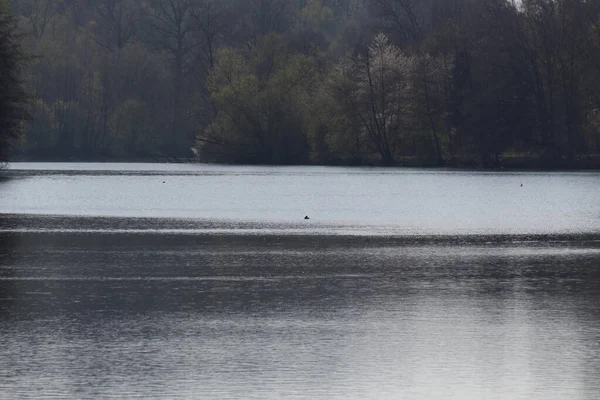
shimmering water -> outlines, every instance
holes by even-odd
[[[332,229],[361,234],[434,234],[513,233],[599,232],[600,225],[600,173],[502,173],[383,169],[370,168],[354,169],[344,168],[290,167],[286,168],[132,164],[13,164],[10,173],[15,179],[2,183],[0,194],[0,208],[4,213],[147,217],[190,218],[231,223],[252,222],[252,226],[270,224],[274,227],[317,230],[323,234]],[[309,226],[302,220],[306,214],[311,218]]]
[[[479,173],[409,170],[123,165],[17,164],[0,187],[0,398],[123,398],[284,399],[596,399],[600,397],[600,181],[596,173]]]

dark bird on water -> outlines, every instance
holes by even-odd
[[[523,184],[521,182],[520,187],[523,187]]]
[[[305,220],[309,220],[310,218],[307,216],[304,217]]]

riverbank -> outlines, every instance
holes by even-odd
[[[558,160],[547,159],[533,154],[519,154],[514,153],[501,155],[495,160],[484,165],[480,159],[469,157],[458,157],[448,160],[441,160],[411,156],[399,156],[393,165],[382,165],[375,154],[364,154],[360,157],[332,158],[318,160],[314,156],[305,166],[367,167],[392,168],[442,168],[476,170],[511,170],[534,171],[583,170],[600,170],[600,154],[597,153],[577,156],[572,160],[565,158]],[[83,162],[106,163],[133,163],[206,164],[207,162],[199,158],[189,157],[165,157],[161,156],[151,157],[97,157],[91,158],[85,157],[79,158],[75,157],[65,158],[45,158],[20,156],[11,158],[10,162]],[[218,165],[243,165],[234,163],[207,163]],[[274,165],[272,164],[242,164],[246,165]],[[293,164],[278,164],[283,166],[288,165],[301,165]],[[0,171],[4,167],[0,165]]]

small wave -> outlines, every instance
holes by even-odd
[[[56,281],[95,282],[121,282],[152,281],[166,282],[175,281],[208,281],[231,282],[269,282],[289,280],[318,280],[339,279],[372,278],[378,276],[377,274],[297,274],[292,275],[278,276],[163,276],[143,276],[121,277],[89,276],[32,276],[10,277],[0,277],[0,281]],[[49,294],[51,293],[28,292],[28,294]]]
[[[578,247],[595,248],[600,247],[600,232],[543,232],[521,233],[473,232],[432,233],[419,231],[408,227],[378,225],[313,223],[249,221],[171,218],[82,216],[19,214],[0,214],[0,234],[11,235],[51,235],[91,236],[98,235],[108,237],[129,238],[144,237],[148,238],[174,236],[182,239],[200,237],[204,240],[230,238],[238,243],[247,239],[249,243],[267,239],[269,245],[284,246],[297,242],[305,242],[314,245],[328,245],[337,243],[344,246],[373,247],[424,245],[447,245],[464,247],[470,245],[493,248],[498,246],[509,247]]]

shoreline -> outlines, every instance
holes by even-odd
[[[0,237],[36,237],[45,236],[58,238],[100,236],[105,244],[110,242],[119,247],[123,245],[123,238],[128,237],[134,241],[154,242],[158,245],[172,241],[180,244],[199,245],[197,244],[249,245],[266,246],[272,248],[291,246],[295,248],[306,246],[316,249],[326,247],[362,247],[447,246],[516,247],[549,247],[563,248],[584,245],[588,248],[600,248],[600,232],[501,233],[497,232],[485,233],[480,232],[447,234],[415,233],[397,233],[371,232],[363,227],[354,228],[350,226],[320,225],[313,227],[298,223],[282,223],[278,224],[243,221],[227,221],[204,219],[149,217],[89,216],[70,215],[15,214],[0,213]]]
[[[136,164],[155,165],[174,165],[197,166],[226,167],[284,168],[304,167],[315,168],[338,168],[364,170],[408,170],[472,172],[503,172],[514,173],[573,172],[600,172],[600,159],[597,164],[580,166],[562,166],[550,167],[532,166],[528,167],[518,166],[512,166],[489,168],[466,166],[415,165],[401,164],[388,166],[368,164],[357,165],[349,164],[304,164],[300,165],[294,164],[245,164],[190,162],[163,162],[148,160],[82,160],[60,161],[12,160],[0,169],[0,179],[12,172],[17,172],[21,174],[49,174],[67,171],[76,174],[88,174],[96,171],[104,173],[130,173],[136,171],[86,170],[58,170],[26,169],[12,168],[11,165],[20,164],[59,164],[63,165],[78,164],[100,165],[105,164],[127,164],[132,165]],[[163,174],[170,171],[155,171],[141,171],[148,174],[156,173]],[[172,173],[179,175],[187,173],[182,171]]]
[[[57,158],[14,157],[7,164],[24,162],[31,163],[122,163],[131,164],[136,163],[159,164],[185,164],[192,165],[197,164],[206,165],[272,167],[294,166],[299,167],[335,167],[391,169],[399,168],[438,169],[477,171],[530,171],[534,172],[587,171],[600,170],[600,154],[583,155],[572,161],[562,159],[558,161],[543,159],[537,156],[516,154],[501,156],[495,165],[484,166],[476,159],[463,157],[441,162],[410,156],[398,157],[397,162],[391,165],[383,165],[375,158],[369,156],[359,159],[332,159],[321,162],[310,162],[302,164],[268,164],[254,163],[250,164],[242,163],[219,163],[203,161],[197,158],[178,158],[150,157],[130,158],[124,157],[72,158],[68,159]],[[7,168],[0,167],[0,171]]]

